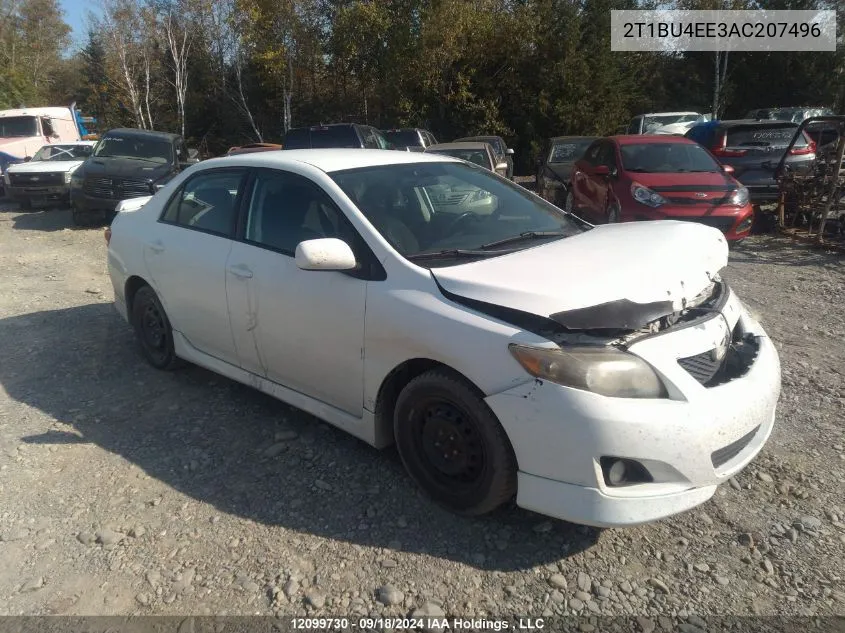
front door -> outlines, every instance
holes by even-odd
[[[247,201],[246,217],[241,240],[234,242],[226,266],[229,311],[239,356],[245,369],[333,406],[355,416],[361,416],[363,408],[363,352],[365,305],[367,281],[344,272],[300,270],[295,264],[294,255],[297,244],[305,240],[331,236],[351,240],[351,229],[341,211],[318,185],[306,177],[278,170],[257,170]]]
[[[230,326],[226,294],[225,264],[231,248],[238,199],[246,173],[244,169],[204,170],[186,181],[169,202],[159,222],[155,237],[144,243],[144,259],[153,282],[174,329],[182,334],[194,348],[231,364],[238,364]]]

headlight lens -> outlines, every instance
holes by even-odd
[[[545,379],[562,385],[611,397],[628,398],[665,398],[667,394],[664,384],[650,365],[635,355],[613,348],[596,347],[552,348],[539,348],[514,344],[509,344],[509,351],[528,373],[537,378]]]
[[[65,172],[64,176],[64,180],[65,184],[70,184],[71,181],[73,176],[72,172]]]
[[[84,176],[73,173],[71,176],[70,183],[72,188],[81,188],[83,185]]]
[[[728,203],[735,206],[744,206],[748,203],[749,199],[749,190],[743,186],[734,191],[729,198]]]
[[[651,207],[657,207],[667,203],[667,201],[664,197],[648,188],[638,183],[634,182],[631,186],[631,192],[632,196],[636,201]]]

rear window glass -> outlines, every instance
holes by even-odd
[[[731,147],[783,147],[787,146],[796,132],[797,126],[789,125],[766,125],[764,126],[753,126],[732,128],[727,131],[727,145]],[[806,145],[806,140],[802,138],[797,141],[796,146]]]
[[[361,147],[361,143],[358,138],[352,127],[342,126],[344,127],[323,128],[311,129],[311,144],[312,148],[350,148]]]
[[[417,131],[409,130],[411,131],[387,131],[383,133],[386,139],[397,147],[417,146],[421,146],[422,142]]]

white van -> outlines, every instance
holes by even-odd
[[[74,142],[82,140],[73,107],[39,107],[17,109],[0,111],[0,173],[4,173],[10,164],[23,162],[29,159],[45,144]]]

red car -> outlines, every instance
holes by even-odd
[[[575,163],[565,204],[566,210],[594,223],[646,220],[682,220],[699,222],[720,229],[728,241],[738,241],[749,235],[753,219],[753,211],[748,190],[732,176],[732,167],[720,164],[703,146],[681,136],[665,135],[621,135],[598,139],[589,146],[580,160]]]

